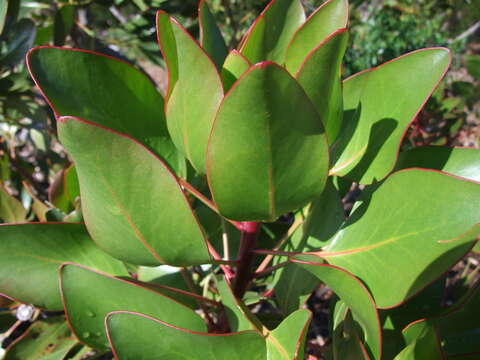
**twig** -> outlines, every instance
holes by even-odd
[[[252,277],[251,268],[254,257],[254,253],[253,252],[255,248],[259,231],[261,227],[259,222],[244,222],[240,245],[237,272],[234,281],[234,286],[233,290],[235,295],[239,298],[242,298]]]
[[[268,275],[274,271],[285,266],[290,262],[288,261],[284,261],[286,262],[283,262],[267,268],[262,271],[258,272],[257,271],[254,275],[255,278],[260,278]]]

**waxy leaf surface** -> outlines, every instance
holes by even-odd
[[[115,275],[124,276],[128,274],[123,264],[119,261],[112,258],[99,249],[90,238],[83,224],[61,223],[29,223],[16,225],[0,225],[0,262],[2,266],[0,270],[0,292],[25,303],[30,303],[49,310],[61,310],[62,306],[58,282],[58,269],[63,262],[76,262]]]
[[[480,216],[478,212],[478,204],[480,200],[480,185],[431,170],[412,169],[400,171],[387,178],[373,194],[367,192],[359,199],[360,203],[326,250],[317,253],[331,264],[344,268],[365,282],[380,308],[387,308],[395,306],[412,296],[438,277],[463,256],[473,245],[479,230]],[[387,273],[381,269],[393,269]]]
[[[207,154],[207,168],[210,189],[221,214],[230,219],[246,221],[273,220],[284,213],[298,209],[321,193],[325,185],[329,158],[325,133],[317,112],[301,87],[284,69],[272,63],[267,62],[255,65],[243,76],[229,92],[220,108],[213,127]]]
[[[265,342],[262,336],[254,331],[246,331],[228,334],[210,334],[192,331],[191,328],[183,329],[144,315],[125,312],[117,312],[109,315],[106,320],[109,336],[116,359],[123,360],[130,359],[141,360],[164,359],[178,359],[180,355],[183,359],[194,360],[223,360],[227,359],[236,360],[265,360]]]
[[[300,266],[314,275],[320,280],[329,286],[332,290],[348,307],[352,312],[354,320],[358,321],[364,332],[365,336],[365,342],[374,358],[379,360],[381,357],[381,329],[379,317],[374,300],[364,284],[351,274],[345,270],[325,264],[320,264],[309,261],[310,256],[297,256],[293,262],[296,266]]]
[[[157,28],[159,44],[167,65],[169,77],[166,111],[168,130],[174,143],[187,157],[198,172],[205,173],[205,152],[213,121],[219,105],[223,97],[223,89],[220,75],[214,63],[200,46],[188,33],[183,27],[166,13],[159,11],[157,15]]]
[[[47,47],[42,47],[31,50],[27,58],[28,65],[32,77],[41,90],[57,116],[74,116],[84,118],[95,123],[131,136],[145,145],[159,156],[181,176],[186,172],[185,161],[173,144],[168,133],[164,114],[163,99],[149,79],[141,72],[125,62],[103,55],[82,50]]]
[[[161,160],[139,143],[123,135],[82,120],[73,118],[62,118],[59,122],[59,137],[74,161],[79,178],[83,213],[87,227],[93,238],[101,248],[117,258],[130,263],[150,266],[165,264],[180,266],[206,263],[210,261],[205,239],[195,216],[182,190],[175,177]],[[95,143],[95,150],[91,150],[91,145]]]
[[[480,182],[480,150],[471,148],[453,148],[437,146],[426,146],[416,148],[400,153],[396,168],[399,169],[411,168],[415,167],[440,170],[456,176],[463,177],[470,180]]]
[[[343,91],[344,111],[344,118],[341,133],[332,149],[333,154],[331,174],[345,176],[354,181],[366,184],[383,179],[394,167],[400,143],[409,124],[415,117],[444,75],[450,63],[451,57],[449,51],[443,48],[434,48],[415,51],[372,69],[357,74],[344,81]]]
[[[227,57],[228,51],[225,41],[217,24],[214,17],[209,8],[206,0],[200,0],[198,9],[200,30],[200,43],[203,48],[215,63],[218,69],[221,69],[226,57]]]
[[[421,322],[415,323],[405,329],[403,332],[407,345],[393,360],[409,360],[432,359],[444,359],[444,355],[442,351],[436,334],[434,329],[427,322]]]
[[[72,264],[65,264],[60,271],[61,287],[66,314],[73,331],[80,341],[95,348],[104,349],[108,348],[108,342],[105,331],[104,318],[110,312],[123,310],[128,311],[137,311],[166,321],[170,323],[196,331],[205,331],[206,327],[202,319],[191,309],[166,296],[131,282],[96,272],[89,269]],[[93,297],[91,292],[84,290],[91,288],[96,290]]]
[[[298,71],[295,76],[315,106],[325,127],[330,145],[335,140],[342,125],[343,113],[342,87],[341,78],[341,64],[347,46],[348,34],[345,28],[334,33],[329,37],[310,53]]]
[[[253,64],[263,61],[268,60],[281,64],[285,63],[286,50],[295,32],[305,20],[305,14],[300,0],[272,0],[252,25],[242,41],[240,52]]]
[[[309,54],[333,33],[347,26],[348,20],[348,0],[329,0],[324,3],[313,13],[309,17],[303,25],[297,30],[290,43],[287,50],[286,61],[287,70],[292,74],[296,74]]]

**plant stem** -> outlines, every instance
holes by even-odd
[[[239,252],[237,272],[234,281],[234,286],[233,291],[238,298],[242,298],[248,286],[249,282],[252,277],[252,262],[254,258],[254,252],[260,227],[260,223],[254,222],[244,222],[242,227],[240,247]]]

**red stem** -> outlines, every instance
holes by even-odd
[[[234,286],[233,291],[238,298],[242,298],[247,288],[250,281],[253,276],[252,271],[252,264],[254,257],[254,252],[260,227],[260,223],[254,222],[242,222],[241,240],[239,252],[237,272],[234,281]]]

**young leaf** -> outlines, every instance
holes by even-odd
[[[305,14],[300,0],[272,0],[251,26],[241,43],[240,52],[253,64],[263,61],[269,60],[283,65],[285,59],[287,47],[297,29],[305,20]]]
[[[286,68],[292,74],[296,74],[309,54],[329,37],[333,33],[347,26],[348,22],[348,0],[329,0],[324,3],[313,13],[309,17],[303,25],[297,30],[288,47],[286,57]]]
[[[48,319],[44,321],[37,321],[18,339],[8,347],[4,360],[49,360],[64,359],[77,342],[71,335],[71,333],[63,317],[59,320]]]
[[[209,8],[206,0],[200,0],[198,7],[198,16],[200,28],[200,43],[202,47],[206,51],[215,63],[218,69],[221,69],[226,57],[227,57],[228,51],[225,41]]]
[[[75,209],[75,201],[80,195],[80,191],[78,181],[78,177],[74,166],[70,165],[69,167],[59,172],[56,176],[49,190],[49,201],[62,211],[67,214]]]
[[[408,126],[423,106],[448,69],[451,58],[449,51],[443,48],[434,48],[415,51],[372,69],[357,74],[345,80],[343,88],[344,118],[341,134],[332,148],[334,166],[331,170],[331,174],[345,176],[351,180],[364,184],[368,184],[383,179],[394,167],[400,143]]]
[[[246,221],[273,220],[284,213],[298,209],[320,194],[325,186],[329,157],[325,133],[316,111],[301,87],[284,69],[270,62],[265,62],[254,66],[237,82],[224,99],[214,123],[207,153],[207,174],[212,195],[222,215],[230,219]]]
[[[167,65],[169,77],[166,111],[168,130],[177,148],[181,150],[199,173],[205,173],[205,155],[208,139],[216,112],[223,97],[223,89],[220,75],[213,62],[205,52],[180,24],[163,11],[158,11],[157,16],[157,28],[159,44]]]
[[[221,72],[222,80],[225,92],[229,91],[235,82],[248,70],[251,65],[249,61],[240,53],[236,50],[231,51],[226,59]]]
[[[365,343],[368,347],[374,359],[380,360],[382,350],[381,329],[379,317],[374,300],[363,283],[350,273],[342,269],[330,265],[311,262],[309,256],[297,256],[292,263],[309,271],[320,280],[328,285],[345,304],[349,307],[352,312],[354,320],[358,321],[364,332],[365,336]]]
[[[300,360],[304,359],[304,350],[307,333],[308,328],[312,319],[312,314],[309,310],[301,309],[296,311],[283,320],[281,324],[267,335],[267,360]]]
[[[138,311],[166,321],[170,323],[196,331],[205,331],[206,327],[202,319],[191,309],[162,294],[129,281],[107,275],[73,264],[64,264],[60,270],[60,281],[65,310],[72,329],[79,340],[92,347],[106,350],[108,346],[104,325],[104,318],[108,313],[119,310]],[[95,296],[90,292],[84,289],[94,289]]]
[[[332,243],[325,251],[316,253],[331,264],[346,269],[365,282],[379,307],[386,308],[396,306],[418,292],[442,274],[468,251],[473,245],[480,230],[480,217],[477,206],[480,199],[480,185],[431,170],[412,169],[397,172],[387,178],[373,194],[366,194],[360,198],[361,203],[336,235]],[[383,272],[377,269],[397,269],[390,277]],[[442,189],[441,195],[437,193],[436,189]]]
[[[148,78],[140,71],[123,61],[101,54],[83,50],[48,47],[38,47],[29,52],[26,60],[32,77],[57,116],[67,115],[80,117],[130,136],[142,143],[158,155],[181,176],[185,175],[186,170],[185,161],[173,144],[168,133],[163,108],[163,99]]]
[[[0,219],[7,223],[13,223],[22,222],[26,220],[27,212],[20,201],[8,193],[4,186],[0,180]]]
[[[177,359],[181,353],[186,359],[197,360],[231,360],[265,360],[265,342],[262,336],[254,330],[227,334],[210,334],[192,331],[190,328],[184,329],[139,313],[125,312],[113,312],[105,319],[109,338],[116,359],[123,359],[147,360],[156,359]]]
[[[437,335],[433,327],[429,326],[427,322],[422,321],[411,324],[403,332],[407,342],[407,346],[393,360],[406,360],[429,359],[444,359],[444,355],[441,349]]]
[[[59,138],[74,160],[79,179],[82,199],[82,207],[87,228],[96,242],[113,256],[130,263],[150,266],[166,264],[176,266],[198,265],[211,262],[203,233],[185,195],[175,177],[161,160],[142,145],[131,138],[83,120],[69,117],[59,118]],[[93,143],[96,151],[89,151]]]
[[[0,274],[0,292],[19,301],[50,310],[61,310],[62,306],[58,284],[57,271],[60,265],[65,262],[77,262],[90,267],[116,275],[124,276],[128,274],[122,263],[112,258],[99,249],[91,240],[83,224],[63,223],[28,223],[16,225],[4,225],[0,226]]]
[[[452,148],[436,146],[425,146],[416,148],[400,153],[397,164],[396,169],[414,168],[415,167],[440,170],[453,175],[463,177],[470,180],[480,182],[480,150],[471,148]]]
[[[314,104],[319,114],[327,133],[329,144],[333,143],[337,136],[342,124],[343,116],[342,88],[341,79],[341,64],[347,46],[348,34],[345,29],[340,29],[331,35],[308,55],[304,62],[296,74],[296,78]]]

